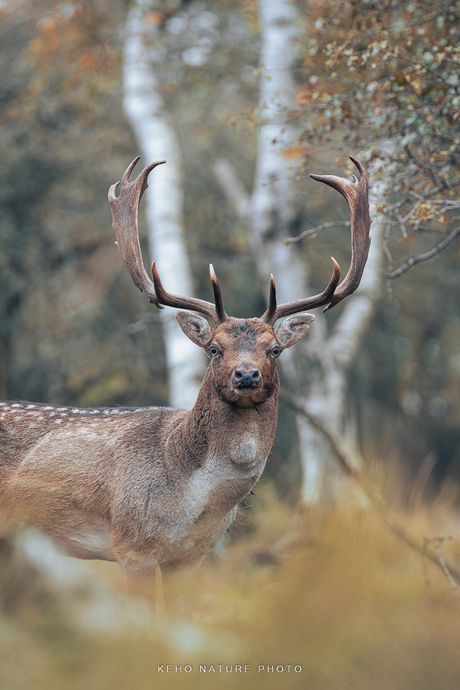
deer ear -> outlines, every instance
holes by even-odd
[[[192,313],[181,311],[176,312],[176,318],[184,334],[193,342],[201,347],[205,347],[212,341],[213,332],[207,320],[202,317]]]
[[[314,320],[315,316],[311,314],[301,314],[291,315],[282,321],[275,331],[275,336],[278,343],[283,349],[290,347],[296,343],[305,336],[309,329],[309,324]]]

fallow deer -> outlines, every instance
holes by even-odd
[[[311,176],[339,191],[348,200],[352,222],[352,257],[349,272],[339,287],[340,268],[333,259],[333,275],[326,289],[319,295],[277,305],[275,283],[271,276],[268,309],[260,318],[239,319],[226,315],[219,286],[213,267],[209,267],[215,303],[193,298],[175,296],[165,291],[153,263],[153,282],[149,279],[142,262],[137,225],[138,207],[152,169],[164,161],[147,166],[132,183],[128,180],[138,158],[133,161],[122,177],[119,197],[114,193],[119,183],[111,186],[109,196],[118,248],[135,285],[158,307],[178,307],[177,319],[185,335],[204,350],[211,360],[192,411],[156,407],[138,408],[123,407],[84,409],[26,402],[0,402],[0,514],[7,519],[18,520],[43,530],[66,554],[85,559],[117,561],[128,576],[142,576],[154,572],[157,566],[172,568],[199,561],[211,549],[233,521],[238,503],[250,492],[264,469],[276,433],[279,381],[275,363],[281,353],[305,336],[314,317],[301,311],[322,306],[329,309],[357,289],[368,256],[370,227],[367,173],[361,164],[352,157],[361,178],[344,179],[333,176]],[[204,314],[215,323],[212,327],[205,318],[189,311]],[[276,320],[285,317],[275,329]]]

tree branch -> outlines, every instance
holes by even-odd
[[[182,171],[183,166],[179,143],[163,101],[158,80],[153,70],[148,41],[152,39],[153,27],[145,21],[145,16],[150,10],[149,0],[135,0],[128,13],[126,21],[123,72],[124,109],[147,163],[164,158],[168,162],[158,174],[152,175],[149,181],[150,189],[144,200],[149,230],[149,241],[151,252],[165,285],[171,284],[177,294],[192,294],[192,279],[182,231],[182,210],[183,204]],[[200,388],[195,374],[204,366],[202,351],[183,336],[172,309],[166,308],[161,313],[165,343],[171,404],[175,407],[191,409]]]
[[[424,541],[425,549],[428,544],[433,543],[435,547],[439,562],[446,577],[449,583],[457,598],[459,597],[458,586],[454,578],[449,565],[447,564],[443,554],[441,550],[441,546],[444,541],[453,539],[450,536],[448,537],[440,537],[433,539]]]
[[[352,222],[348,221],[332,221],[320,225],[314,228],[309,229],[304,231],[297,236],[287,238],[283,240],[283,244],[286,245],[297,242],[308,236],[314,235],[322,230],[330,227],[343,226],[350,226]]]
[[[212,167],[217,180],[223,192],[233,207],[240,219],[244,220],[248,218],[250,198],[244,187],[240,181],[236,171],[232,164],[227,160],[217,159]]]
[[[333,435],[323,424],[317,417],[308,412],[304,406],[293,400],[286,390],[280,389],[279,399],[289,405],[295,412],[300,414],[306,418],[311,425],[322,434],[329,444],[335,457],[339,464],[341,469],[347,476],[359,481],[359,474],[345,454],[341,449],[336,439]]]
[[[460,234],[460,227],[457,227],[450,235],[428,252],[411,258],[396,270],[390,273],[385,274],[385,278],[392,280],[406,272],[415,265],[429,260],[441,253],[453,244]]]

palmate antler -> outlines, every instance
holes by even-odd
[[[343,282],[337,287],[341,274],[339,264],[332,258],[334,267],[331,279],[325,290],[318,295],[289,302],[277,306],[276,299],[276,290],[273,276],[271,276],[269,302],[268,308],[261,318],[272,325],[280,318],[310,309],[325,306],[324,312],[331,308],[357,289],[360,283],[368,255],[370,244],[369,232],[371,224],[369,213],[368,192],[368,178],[366,170],[358,160],[351,156],[350,158],[357,168],[361,177],[360,181],[353,175],[351,179],[346,179],[331,175],[310,175],[311,178],[329,185],[341,193],[347,201],[350,208],[351,219],[352,256],[349,270]]]
[[[210,275],[214,293],[215,304],[200,299],[178,296],[168,293],[163,287],[154,262],[152,266],[153,283],[149,278],[144,268],[140,249],[137,223],[139,202],[148,185],[147,178],[152,169],[166,161],[158,161],[147,166],[133,182],[129,182],[129,177],[139,159],[138,156],[128,167],[121,180],[119,198],[115,194],[119,182],[110,187],[108,196],[112,212],[113,224],[117,239],[117,246],[134,283],[139,289],[147,294],[151,302],[161,309],[162,305],[199,312],[212,318],[217,325],[226,321],[228,317],[224,310],[220,287],[212,265],[210,265]],[[368,192],[368,179],[366,171],[358,160],[350,156],[360,175],[360,181],[354,175],[351,180],[329,175],[311,175],[312,178],[333,187],[345,197],[349,205],[351,214],[352,257],[349,271],[339,287],[340,268],[337,262],[332,258],[334,267],[331,279],[325,290],[318,295],[278,305],[276,301],[276,290],[273,276],[271,276],[268,308],[260,319],[272,325],[280,318],[310,309],[325,306],[325,310],[330,309],[358,288],[367,259],[370,243],[369,233],[371,222],[369,215]]]
[[[148,276],[143,264],[139,241],[138,228],[138,207],[143,194],[148,187],[148,175],[155,167],[167,162],[163,161],[155,162],[144,168],[134,181],[129,182],[129,176],[141,157],[136,157],[126,170],[121,180],[110,187],[108,197],[112,212],[113,226],[117,239],[117,246],[134,283],[141,291],[146,293],[152,303],[161,309],[166,306],[195,311],[210,316],[216,324],[221,323],[228,318],[224,310],[220,287],[213,266],[210,264],[210,275],[214,293],[215,304],[195,298],[176,296],[165,291],[163,287],[154,262],[152,266],[153,283]],[[116,198],[115,191],[120,183],[120,196]]]

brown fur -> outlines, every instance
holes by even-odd
[[[279,381],[273,347],[280,347],[274,329],[259,319],[229,319],[212,330],[203,318],[179,312],[178,319],[185,333],[203,347],[212,358],[193,409],[189,412],[164,408],[116,408],[80,409],[22,402],[0,403],[0,512],[2,516],[37,527],[49,535],[66,553],[75,557],[116,561],[131,576],[149,574],[159,565],[172,568],[200,560],[215,544],[233,520],[238,502],[248,494],[262,473],[274,439],[277,416]],[[239,389],[235,374],[259,371],[249,386]],[[283,344],[289,341],[283,328]],[[292,334],[293,343],[301,336]],[[303,325],[303,336],[309,326]]]

